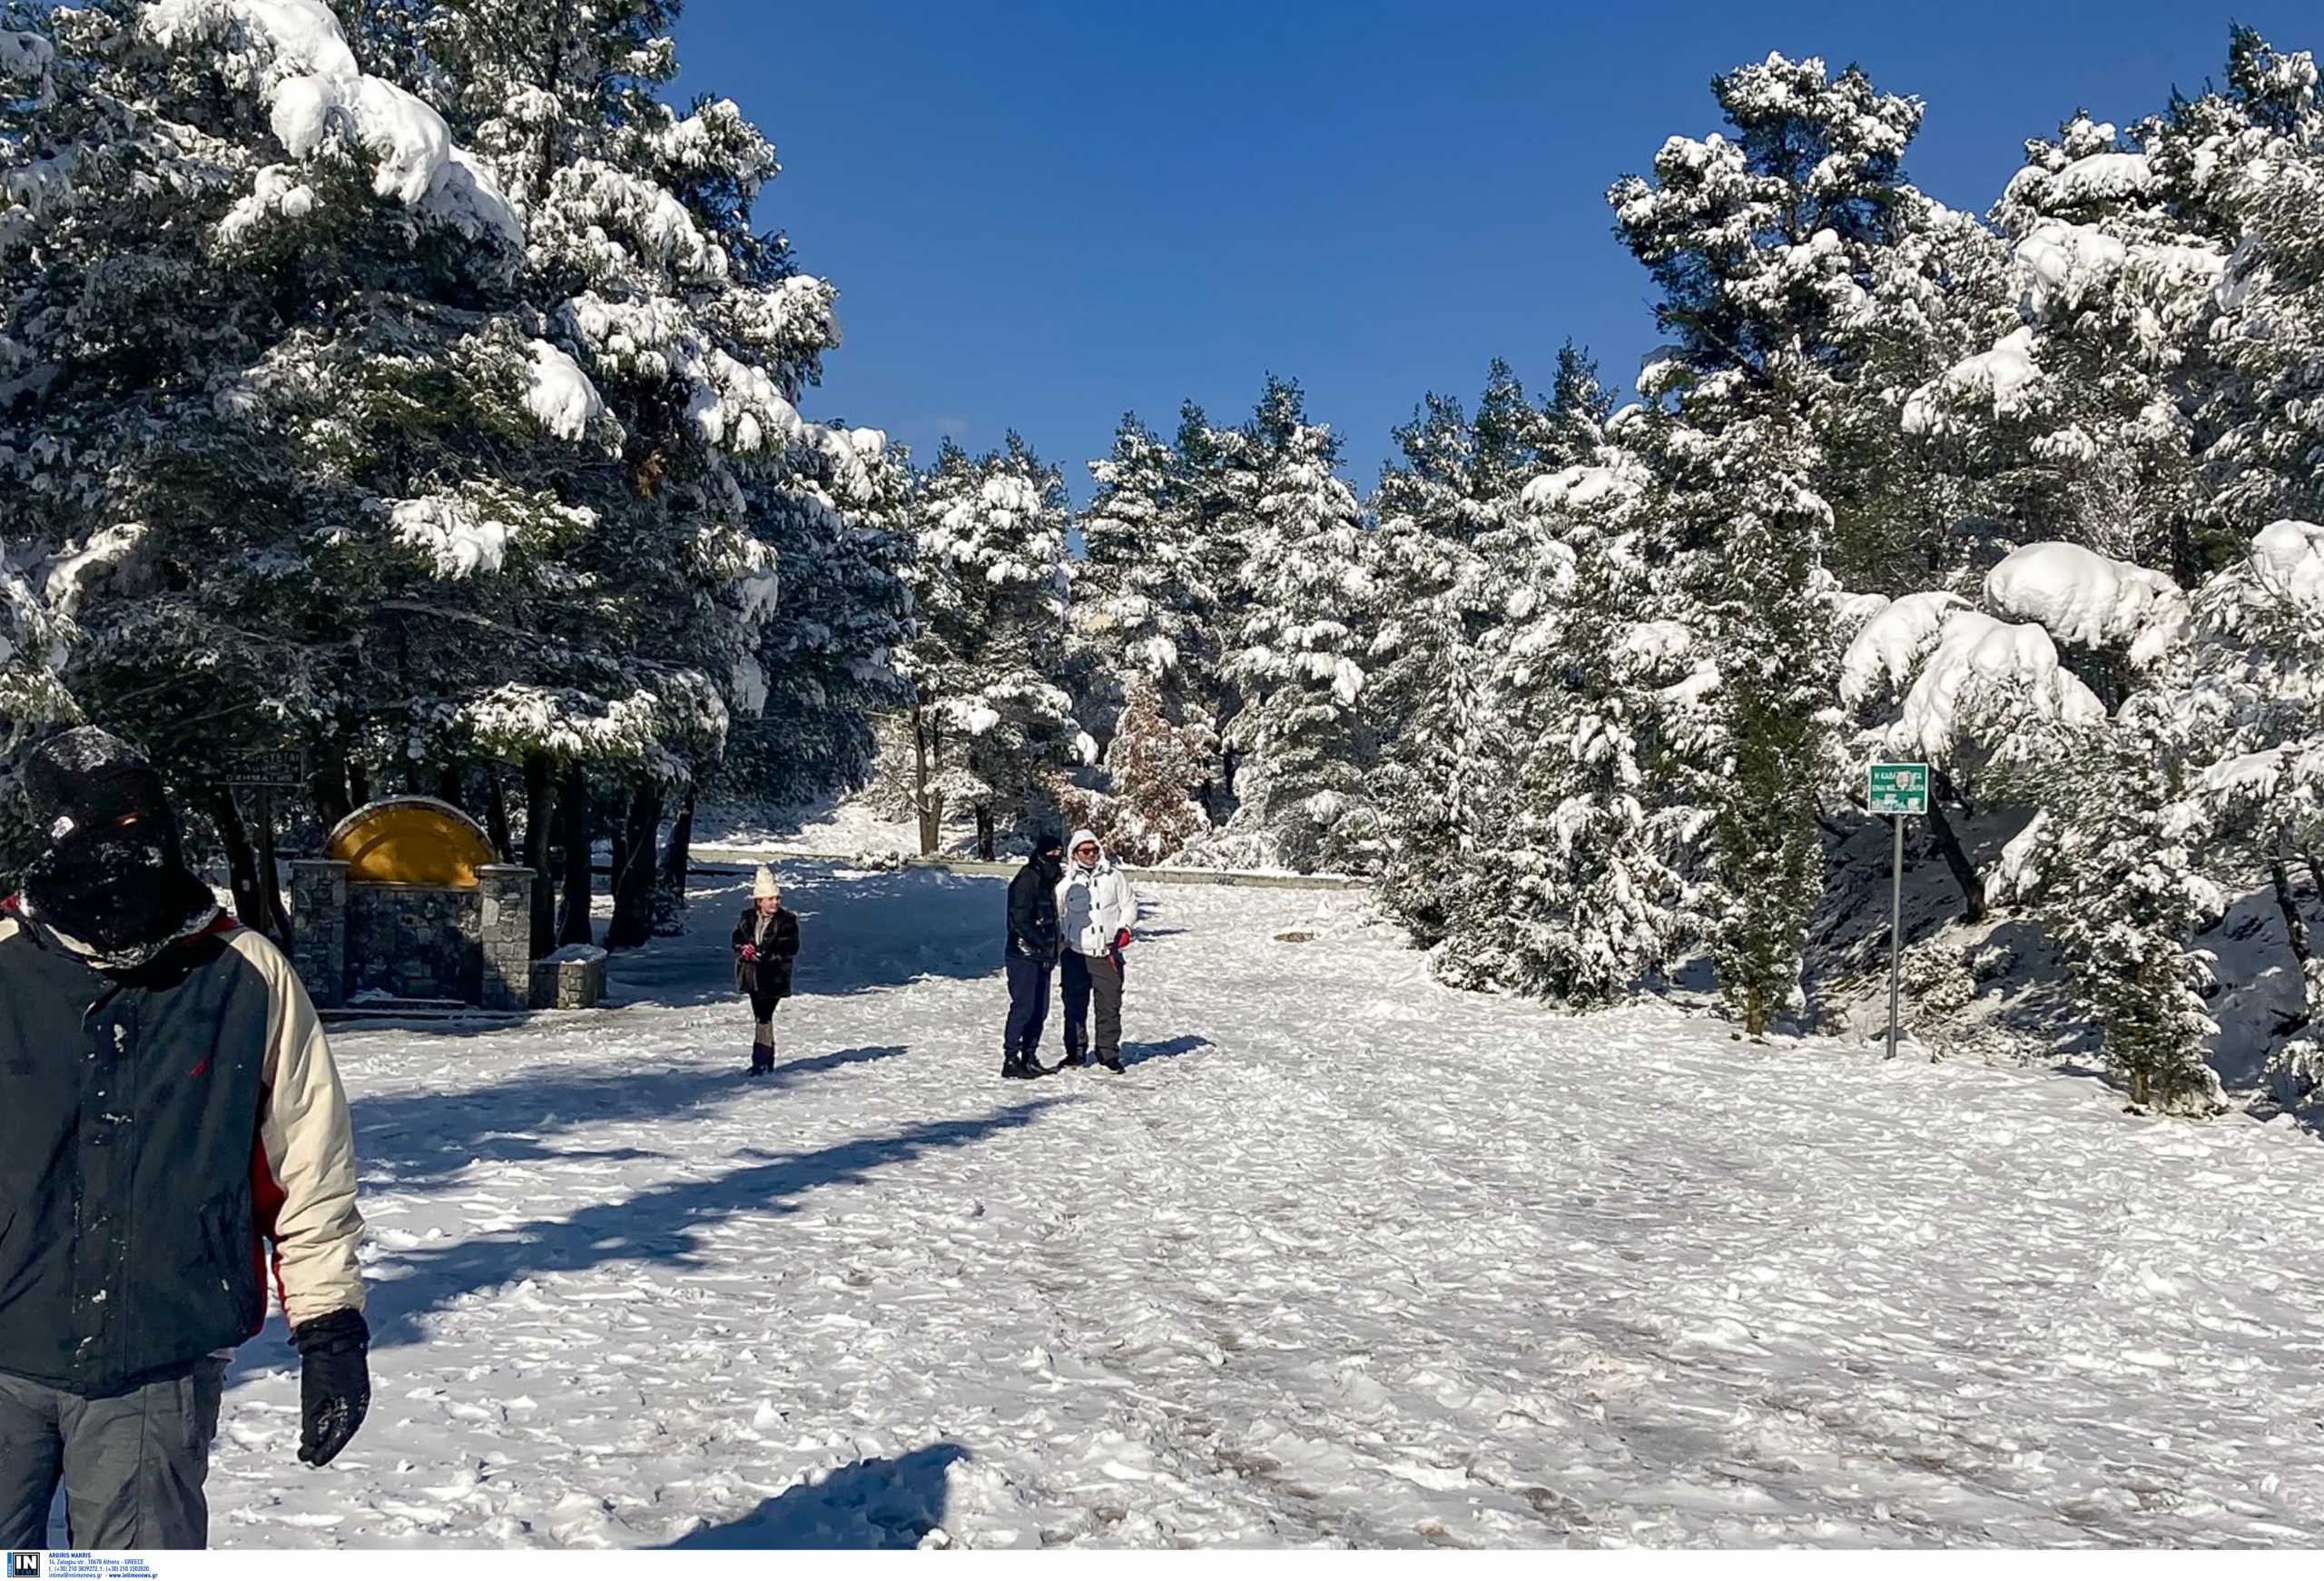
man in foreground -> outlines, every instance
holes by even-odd
[[[300,1460],[320,1467],[342,1449],[365,1417],[369,1391],[350,1124],[342,1089],[309,997],[281,954],[262,936],[234,925],[183,862],[177,819],[153,768],[107,732],[82,727],[54,738],[35,751],[24,776],[35,826],[50,843],[0,912],[0,1066],[7,1074],[0,1117],[0,1547],[40,1548],[60,1479],[74,1546],[102,1549],[203,1547],[207,1540],[206,1478],[229,1352],[262,1329],[268,1251],[303,1369]]]

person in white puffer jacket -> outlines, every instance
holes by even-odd
[[[1092,1056],[1109,1072],[1121,1072],[1120,1040],[1125,956],[1139,911],[1139,902],[1128,876],[1102,849],[1092,830],[1078,830],[1068,842],[1068,861],[1056,894],[1064,948],[1061,976],[1065,1014],[1066,1066],[1087,1066]],[[1089,1034],[1089,1006],[1094,997],[1097,1010],[1094,1050]]]

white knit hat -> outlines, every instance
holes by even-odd
[[[753,899],[778,898],[780,894],[780,887],[774,874],[768,865],[762,864],[757,866],[752,892]]]

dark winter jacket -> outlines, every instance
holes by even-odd
[[[265,1315],[267,1242],[286,1315],[293,1325],[362,1305],[355,1171],[346,1099],[310,1003],[288,963],[268,940],[222,919],[177,940],[144,966],[114,976],[97,970],[73,942],[18,914],[0,907],[0,1062],[7,1082],[0,1109],[0,1371],[84,1395],[101,1395],[169,1374],[256,1334]]]
[[[779,998],[791,995],[793,965],[801,945],[797,915],[780,905],[761,929],[761,918],[754,905],[743,912],[734,932],[733,945],[735,954],[735,981],[738,991],[747,995],[767,994]],[[746,945],[755,945],[757,960],[745,959],[741,953]]]
[[[1056,891],[1062,875],[1062,863],[1035,855],[1011,881],[1008,896],[1008,953],[1050,963],[1059,959],[1061,934]]]

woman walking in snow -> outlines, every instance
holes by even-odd
[[[1088,1025],[1090,1002],[1096,1000],[1095,1057],[1108,1072],[1121,1072],[1120,1042],[1125,954],[1138,912],[1138,900],[1126,874],[1101,848],[1093,831],[1080,829],[1070,837],[1070,862],[1058,885],[1057,897],[1064,949],[1061,976],[1065,1005],[1066,1065],[1087,1066],[1093,1052]]]
[[[797,915],[781,905],[781,888],[771,869],[763,864],[757,867],[753,888],[753,905],[742,914],[734,933],[736,988],[749,998],[756,1027],[749,1072],[753,1076],[770,1073],[773,1067],[773,1016],[777,1004],[791,993],[793,964],[799,949],[799,930]]]

